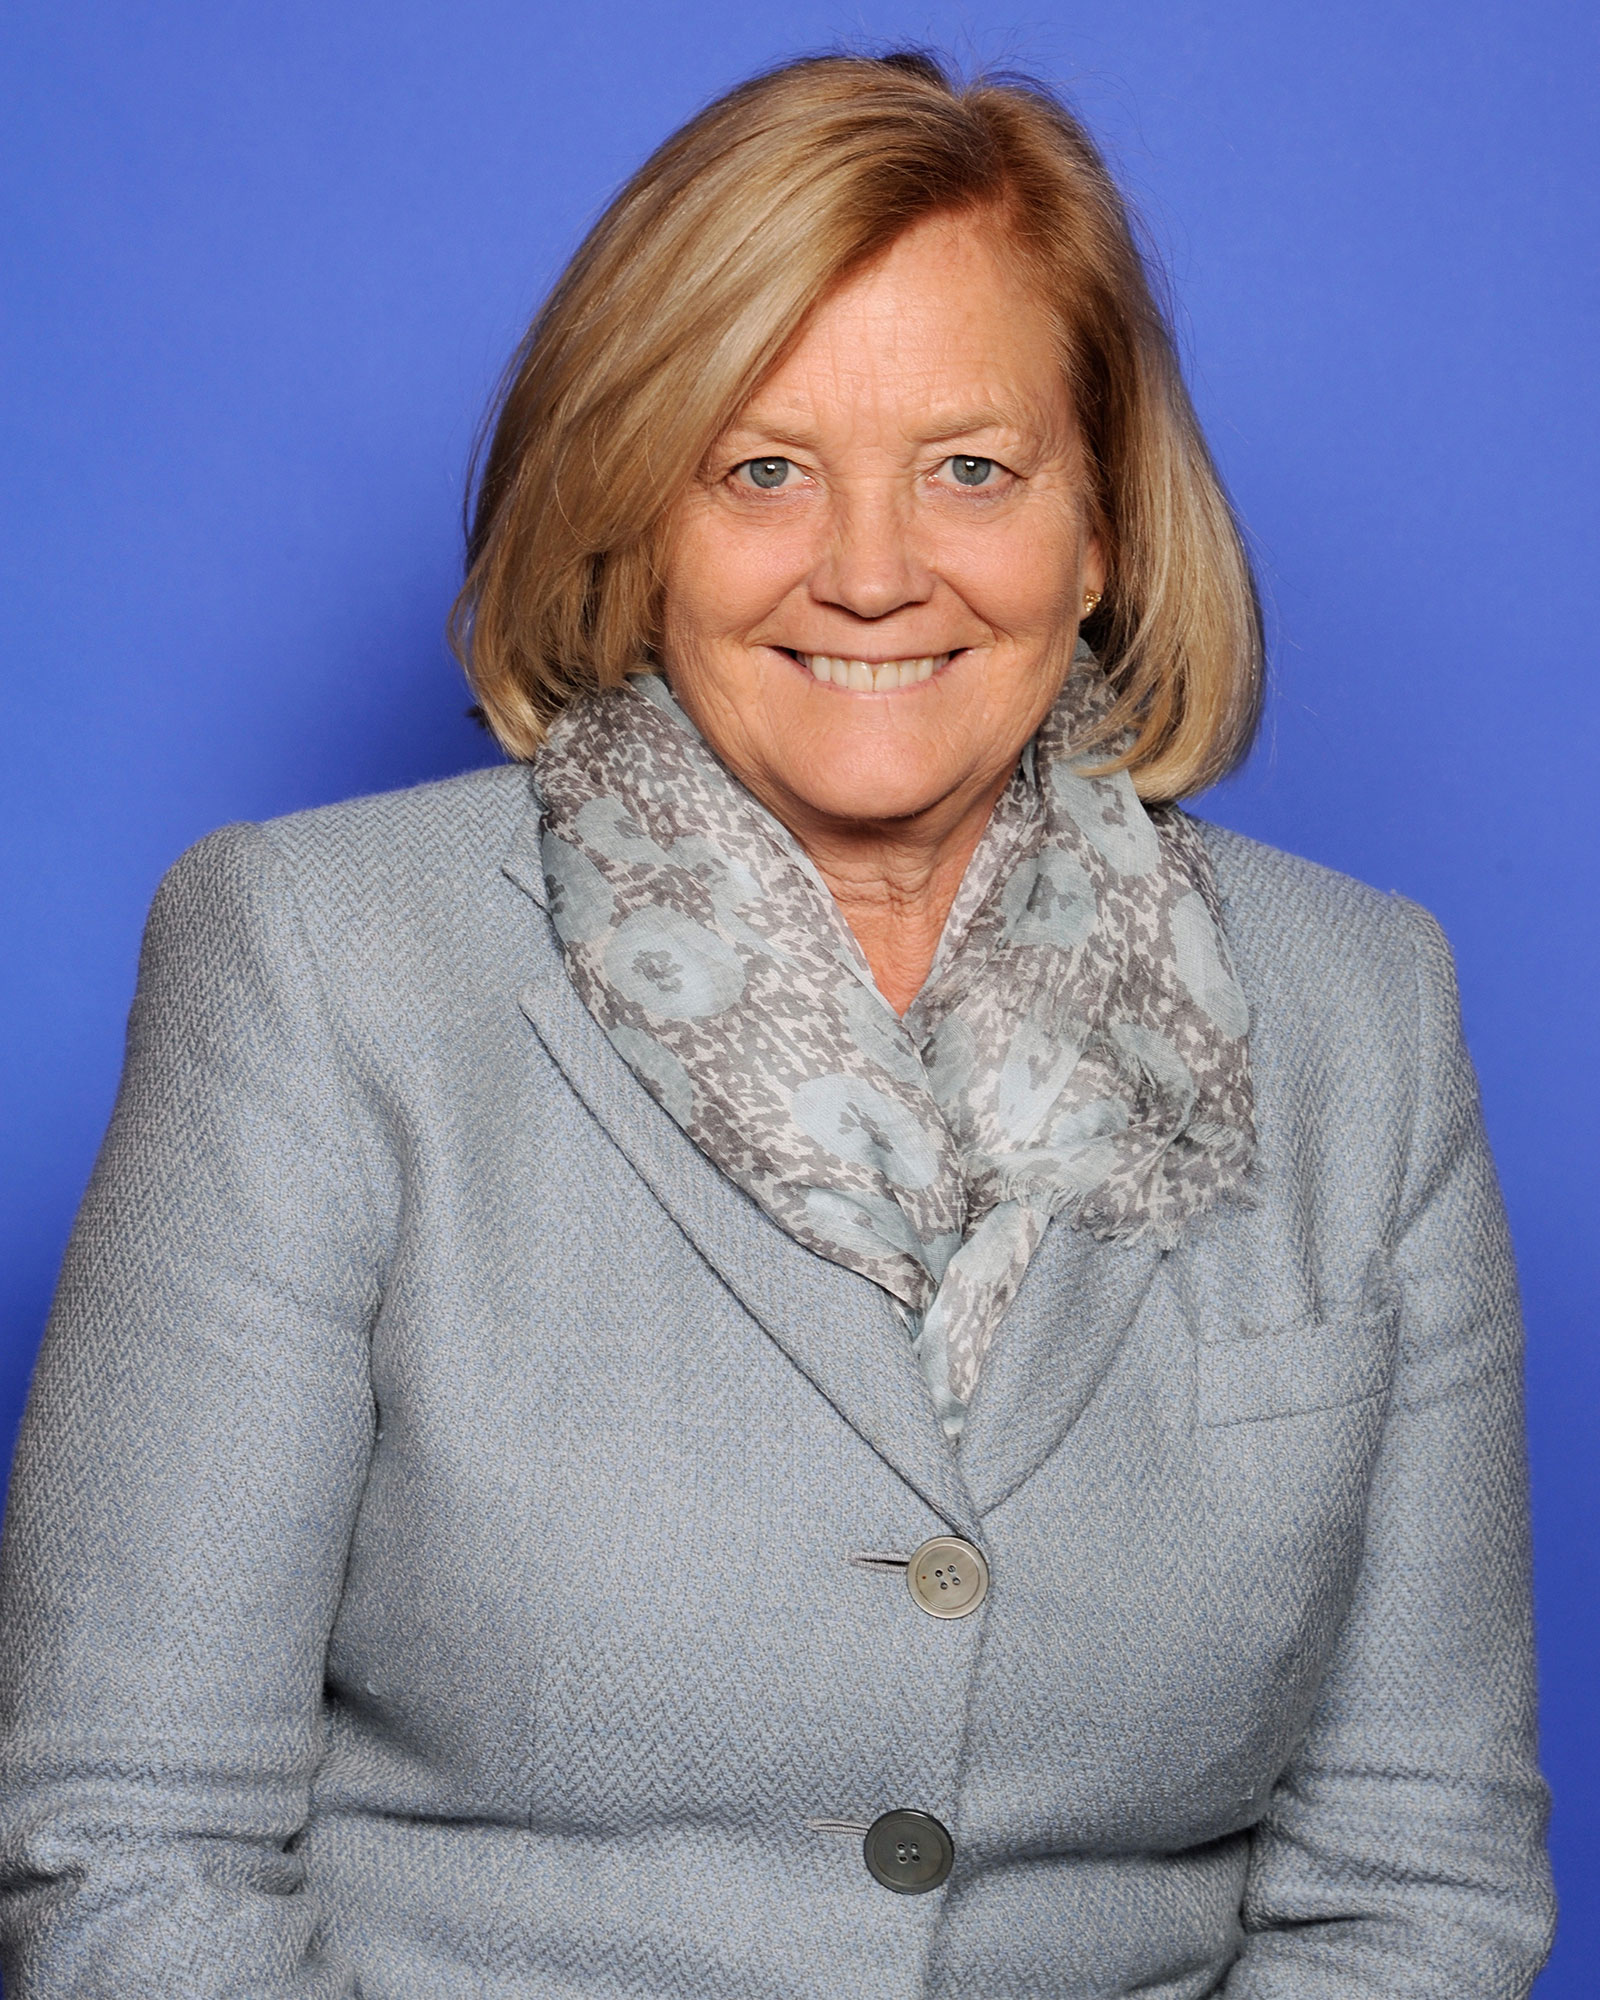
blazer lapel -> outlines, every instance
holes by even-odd
[[[967,1420],[960,1450],[961,1467],[980,1514],[997,1507],[1045,1462],[1087,1407],[1146,1298],[1163,1253],[1152,1245],[1104,1243],[1058,1219],[1047,1231],[987,1354]]]
[[[976,1531],[976,1512],[951,1443],[943,1433],[908,1339],[878,1286],[796,1244],[706,1158],[641,1084],[578,997],[567,975],[558,940],[547,918],[543,964],[518,996],[522,1011],[571,1087],[721,1280],[855,1430],[953,1527],[969,1536]],[[537,813],[527,814],[504,865],[504,872],[543,909],[547,899],[539,857]]]

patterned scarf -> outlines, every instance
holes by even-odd
[[[1063,690],[999,801],[963,879],[925,985],[902,1020],[888,1006],[830,892],[795,840],[721,765],[657,676],[643,675],[564,711],[534,762],[545,811],[542,854],[553,919],[577,993],[642,1082],[708,1158],[800,1244],[875,1281],[898,1301],[946,1431],[957,1435],[985,1354],[1050,1219],[1060,1213],[1103,1238],[1175,1240],[1185,1221],[1240,1184],[1255,1147],[1245,1003],[1228,960],[1209,860],[1195,826],[1174,808],[1146,812],[1126,774],[1088,778],[1069,752],[1112,700],[1091,654],[1081,646]]]

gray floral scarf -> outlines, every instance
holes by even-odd
[[[889,1008],[827,887],[793,838],[720,764],[658,677],[647,674],[565,710],[534,762],[545,811],[542,854],[555,926],[578,994],[642,1082],[703,1152],[799,1243],[875,1281],[898,1301],[946,1431],[958,1433],[985,1354],[1050,1219],[1060,1213],[1103,1238],[1174,1240],[1185,1220],[1240,1184],[1255,1146],[1245,1003],[1228,961],[1208,857],[1196,828],[1175,808],[1146,812],[1126,775],[1086,777],[1070,753],[1112,699],[1092,656],[1081,646],[1063,691],[997,805],[963,880],[926,983],[902,1020]]]

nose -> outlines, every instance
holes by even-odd
[[[864,620],[880,621],[898,610],[927,602],[934,590],[933,572],[914,546],[912,509],[894,479],[873,479],[835,491],[832,500],[829,536],[810,580],[811,595],[818,601]]]

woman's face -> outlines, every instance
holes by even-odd
[[[665,556],[664,661],[672,688],[726,765],[798,835],[928,814],[940,820],[989,805],[1058,692],[1070,660],[1085,592],[1102,588],[1102,554],[1087,519],[1077,426],[1048,323],[1020,275],[992,251],[992,217],[935,217],[916,226],[816,311],[788,358],[769,376],[718,443],[671,518]]]

